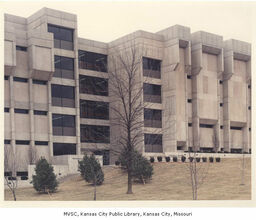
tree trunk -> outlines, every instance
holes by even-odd
[[[15,190],[12,190],[14,201],[16,201],[16,197]]]
[[[130,169],[128,171],[128,185],[127,194],[132,194],[133,193],[132,190],[132,175]]]
[[[94,180],[94,201],[96,201],[96,177]]]

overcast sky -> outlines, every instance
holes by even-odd
[[[255,2],[250,3],[236,2],[225,2],[223,3],[213,2],[129,2],[65,2],[11,2],[6,2],[0,3],[3,12],[24,17],[28,17],[43,7],[47,7],[65,11],[71,13],[76,14],[78,19],[78,33],[79,37],[96,40],[104,42],[109,42],[137,30],[143,30],[151,32],[156,32],[176,24],[184,25],[191,28],[191,32],[202,30],[224,36],[224,40],[231,38],[249,42],[252,42],[252,6],[255,6]]]

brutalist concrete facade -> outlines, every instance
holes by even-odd
[[[47,8],[43,8],[28,18],[24,18],[6,14],[4,42],[5,48],[5,79],[4,83],[5,127],[5,147],[13,149],[16,153],[20,171],[26,171],[30,160],[29,155],[35,148],[38,156],[43,156],[54,164],[54,146],[59,147],[63,144],[72,144],[66,147],[73,147],[72,153],[79,155],[88,150],[96,150],[107,158],[111,143],[111,139],[115,134],[115,130],[111,128],[111,121],[108,117],[104,118],[94,113],[93,117],[81,117],[81,102],[85,101],[87,105],[93,105],[95,100],[107,106],[111,105],[111,100],[107,93],[101,94],[89,92],[83,83],[89,80],[96,82],[100,79],[108,80],[108,74],[103,68],[86,61],[86,57],[106,57],[119,47],[129,48],[130,42],[142,49],[142,55],[148,64],[159,65],[159,69],[154,69],[156,75],[152,77],[145,77],[146,68],[141,64],[139,79],[142,83],[148,83],[150,88],[161,91],[155,97],[155,101],[151,102],[149,107],[152,111],[160,112],[160,126],[144,126],[143,133],[149,136],[153,134],[160,135],[161,141],[148,143],[140,150],[146,155],[166,155],[190,150],[204,152],[251,152],[251,44],[231,39],[224,42],[222,36],[201,31],[194,33],[190,33],[190,28],[178,25],[173,26],[156,33],[138,31],[108,43],[79,38],[77,34],[77,20],[76,15]],[[54,97],[52,89],[56,87],[74,93],[72,98],[64,96]],[[110,135],[109,140],[103,143],[92,134],[95,129]],[[59,124],[59,118],[65,118],[72,123],[72,128],[67,125]],[[81,132],[86,130],[85,135],[90,133],[95,140],[85,137],[81,138]],[[72,70],[65,66],[65,60],[72,60]],[[65,38],[65,31],[69,34],[71,29],[72,36]],[[59,62],[65,69],[59,70]],[[116,158],[110,158],[110,163],[114,162]],[[109,164],[109,159],[105,158],[105,163]],[[56,155],[62,154],[60,149]],[[54,31],[50,32],[49,25]],[[82,62],[81,56],[85,57]]]

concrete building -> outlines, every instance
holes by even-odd
[[[111,102],[108,91],[108,55],[115,49],[126,47],[128,43],[132,41],[136,47],[143,47],[145,51],[139,74],[144,90],[144,101],[152,104],[145,110],[144,145],[141,150],[146,156],[155,155],[167,155],[173,153],[189,151],[238,153],[251,151],[251,44],[237,40],[230,40],[224,41],[222,36],[201,31],[194,33],[190,33],[190,28],[178,25],[173,26],[156,33],[138,31],[108,43],[99,42],[77,37],[77,19],[76,15],[47,8],[44,8],[27,18],[5,14],[5,27],[4,42],[5,50],[4,89],[5,139],[4,143],[6,148],[13,149],[16,154],[20,172],[26,172],[32,159],[32,154],[36,152],[37,157],[43,156],[54,164],[60,155],[80,155],[84,152],[90,150],[99,155],[103,155],[103,164],[114,163],[115,158],[109,157],[112,136],[115,135],[111,125],[109,106]]]

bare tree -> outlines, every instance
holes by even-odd
[[[16,155],[12,147],[5,146],[4,149],[4,171],[6,172],[10,172],[8,173],[12,175],[5,175],[5,180],[6,184],[10,190],[13,196],[14,201],[16,201],[16,191],[18,184],[18,180],[16,175],[18,168],[18,163]]]
[[[37,149],[34,147],[30,146],[28,152],[28,164],[36,164],[37,160],[38,160]]]
[[[190,152],[189,150],[189,155],[188,162],[187,166],[190,178],[189,186],[190,184],[192,188],[192,194],[193,200],[197,200],[198,198],[198,190],[204,183],[208,174],[209,166],[209,162],[206,164],[202,162],[200,162],[202,158],[199,158],[198,160],[197,153],[195,152]],[[201,138],[199,134],[199,150],[200,148],[201,142]]]
[[[132,170],[133,158],[132,156],[134,151],[139,148],[143,140],[143,134],[142,129],[144,125],[143,116],[144,111],[143,96],[143,85],[140,79],[138,80],[142,62],[142,58],[138,48],[132,46],[124,51],[115,51],[110,58],[109,79],[109,91],[113,102],[110,108],[112,112],[112,122],[117,126],[120,131],[116,139],[114,145],[120,146],[114,149],[120,152],[120,147],[127,153],[127,169],[128,179],[127,194],[132,194]]]

